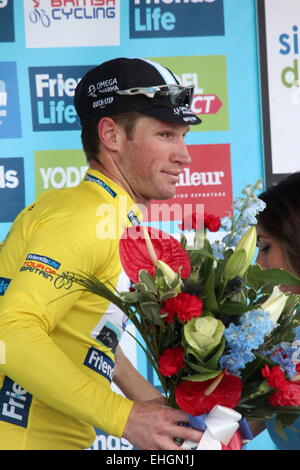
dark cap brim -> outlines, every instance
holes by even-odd
[[[142,114],[149,116],[162,121],[176,124],[189,125],[196,125],[202,123],[201,119],[188,108],[183,106],[177,107],[173,107],[158,106],[154,107],[147,107],[144,109],[137,110]]]

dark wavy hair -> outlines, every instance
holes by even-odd
[[[95,120],[88,123],[83,126],[81,134],[81,139],[84,151],[88,162],[92,160],[97,160],[99,156],[101,147],[101,143],[98,134],[98,126],[99,120]],[[116,116],[110,116],[114,121],[124,128],[128,139],[131,139],[134,128],[137,122],[143,115],[137,112],[133,111],[133,112],[124,113]]]
[[[270,187],[258,197],[266,203],[266,208],[257,215],[258,224],[266,233],[275,238],[281,243],[289,264],[296,274],[300,275],[300,172],[296,172],[286,177]]]

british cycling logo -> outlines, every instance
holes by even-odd
[[[33,8],[31,11],[29,16],[30,20],[33,24],[40,22],[44,28],[49,28],[53,22],[72,19],[73,18],[77,20],[86,20],[111,18],[115,18],[116,14],[116,2],[119,0],[52,0],[48,1],[38,0],[32,0],[33,4]],[[47,9],[41,8],[43,3]]]
[[[14,62],[0,62],[0,138],[16,138],[21,137],[21,128],[19,104],[16,63]]]
[[[0,222],[12,222],[20,211],[24,208],[25,202],[24,166],[23,162],[23,158],[0,158],[0,198],[1,202],[0,209]]]
[[[12,0],[0,0],[0,22],[1,26],[0,31],[0,42],[12,42],[15,40],[14,29],[13,2]]]
[[[35,67],[29,68],[29,74],[31,98],[33,129],[35,131],[75,130],[80,129],[79,121],[74,107],[73,100],[75,89],[82,76],[93,66],[71,66],[59,67],[51,66],[49,67]]]
[[[25,2],[25,16],[27,47],[60,47],[108,45],[119,45],[119,0],[32,0]],[[57,33],[62,31],[62,27],[65,32],[64,37],[57,37]],[[78,27],[80,28],[82,34],[78,35]],[[38,44],[38,38],[40,38],[40,44]]]
[[[130,38],[155,37],[171,37],[224,35],[224,21],[223,0],[132,0],[130,3]]]

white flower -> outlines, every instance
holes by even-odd
[[[278,286],[275,286],[272,293],[268,299],[262,304],[260,308],[264,310],[270,314],[271,320],[275,323],[276,323],[280,316],[285,306],[288,296],[280,290]]]

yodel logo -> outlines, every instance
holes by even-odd
[[[130,37],[135,38],[152,37],[199,36],[224,35],[224,23],[223,0],[135,0],[130,3]]]
[[[82,77],[92,66],[68,66],[64,67],[37,67],[29,68],[29,73],[31,96],[33,123],[33,131],[70,130],[75,130],[80,128],[76,111],[73,103],[75,90],[78,83]]]
[[[28,418],[32,399],[32,395],[30,394],[16,383],[12,381],[9,377],[5,377],[2,387],[0,391],[0,421],[4,421],[12,424],[26,428],[28,423]]]
[[[104,377],[111,383],[114,369],[114,362],[103,352],[93,347],[92,346],[89,350],[84,362],[84,365],[95,371]]]

